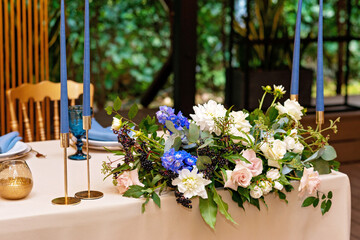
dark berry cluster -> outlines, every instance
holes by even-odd
[[[178,173],[172,172],[174,171],[166,170],[164,171],[162,170],[158,172],[166,179],[166,181],[168,186],[173,188],[176,187],[172,185],[172,180],[178,177],[179,176]]]
[[[239,153],[243,150],[240,145],[234,144],[231,145],[231,150],[235,153]]]
[[[211,179],[213,177],[213,173],[215,169],[215,166],[212,164],[206,164],[206,169],[202,170],[203,174],[204,174],[204,178],[209,179]]]
[[[125,153],[125,158],[124,160],[126,164],[127,164],[134,161],[134,159],[131,148],[135,145],[135,140],[129,136],[130,129],[129,129],[125,126],[119,131],[115,131],[113,132],[118,134],[118,142],[121,143],[124,149]]]
[[[192,207],[191,203],[193,202],[188,198],[185,198],[183,193],[179,192],[180,191],[175,191],[175,195],[177,203],[178,203],[187,208],[191,209]]]

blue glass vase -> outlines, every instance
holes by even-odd
[[[67,157],[70,159],[73,160],[85,160],[87,159],[87,155],[83,153],[82,149],[83,145],[82,137],[84,136],[85,132],[83,128],[83,110],[82,105],[75,105],[73,106],[69,106],[68,110],[69,116],[69,127],[70,131],[72,134],[76,139],[76,153]]]

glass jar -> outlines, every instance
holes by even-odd
[[[31,172],[25,160],[7,160],[0,163],[0,196],[6,199],[15,200],[24,198],[29,195],[32,189],[33,185],[33,181]]]

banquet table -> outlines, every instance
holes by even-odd
[[[141,214],[141,205],[144,200],[122,197],[112,183],[111,177],[104,180],[104,176],[101,172],[102,162],[115,157],[110,152],[91,150],[91,189],[104,192],[104,197],[97,200],[83,200],[79,205],[67,206],[52,205],[51,200],[64,195],[63,154],[59,141],[32,142],[28,144],[35,150],[46,155],[46,158],[37,158],[31,153],[25,158],[33,174],[34,186],[29,196],[25,199],[13,201],[0,199],[0,240],[8,240],[77,239],[100,240],[115,239],[290,239],[294,240],[329,239],[344,240],[350,238],[351,203],[350,198],[350,184],[347,175],[337,172],[321,176],[321,182],[320,191],[326,193],[331,190],[333,194],[331,211],[322,216],[318,205],[316,209],[312,207],[301,208],[304,197],[299,197],[297,190],[287,194],[288,204],[281,200],[274,193],[265,197],[268,207],[261,203],[261,212],[253,206],[245,204],[245,211],[240,208],[231,199],[227,191],[220,191],[223,198],[229,205],[229,212],[238,224],[234,224],[226,220],[219,212],[215,231],[206,225],[199,212],[197,198],[193,202],[193,209],[187,209],[177,204],[172,193],[167,193],[161,196],[161,210],[151,200],[147,206],[145,213]],[[68,160],[68,175],[69,195],[87,189],[86,161],[78,161]],[[72,147],[68,149],[69,154],[75,151]],[[296,190],[299,184],[294,182],[293,184]]]

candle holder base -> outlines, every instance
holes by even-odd
[[[58,197],[60,198],[56,198],[52,200],[52,204],[57,205],[75,205],[80,203],[81,201],[81,199],[74,197]]]
[[[91,190],[89,193],[89,191],[85,191],[77,192],[75,195],[76,198],[87,200],[91,200],[98,199],[102,198],[104,194],[102,192],[98,191]]]

